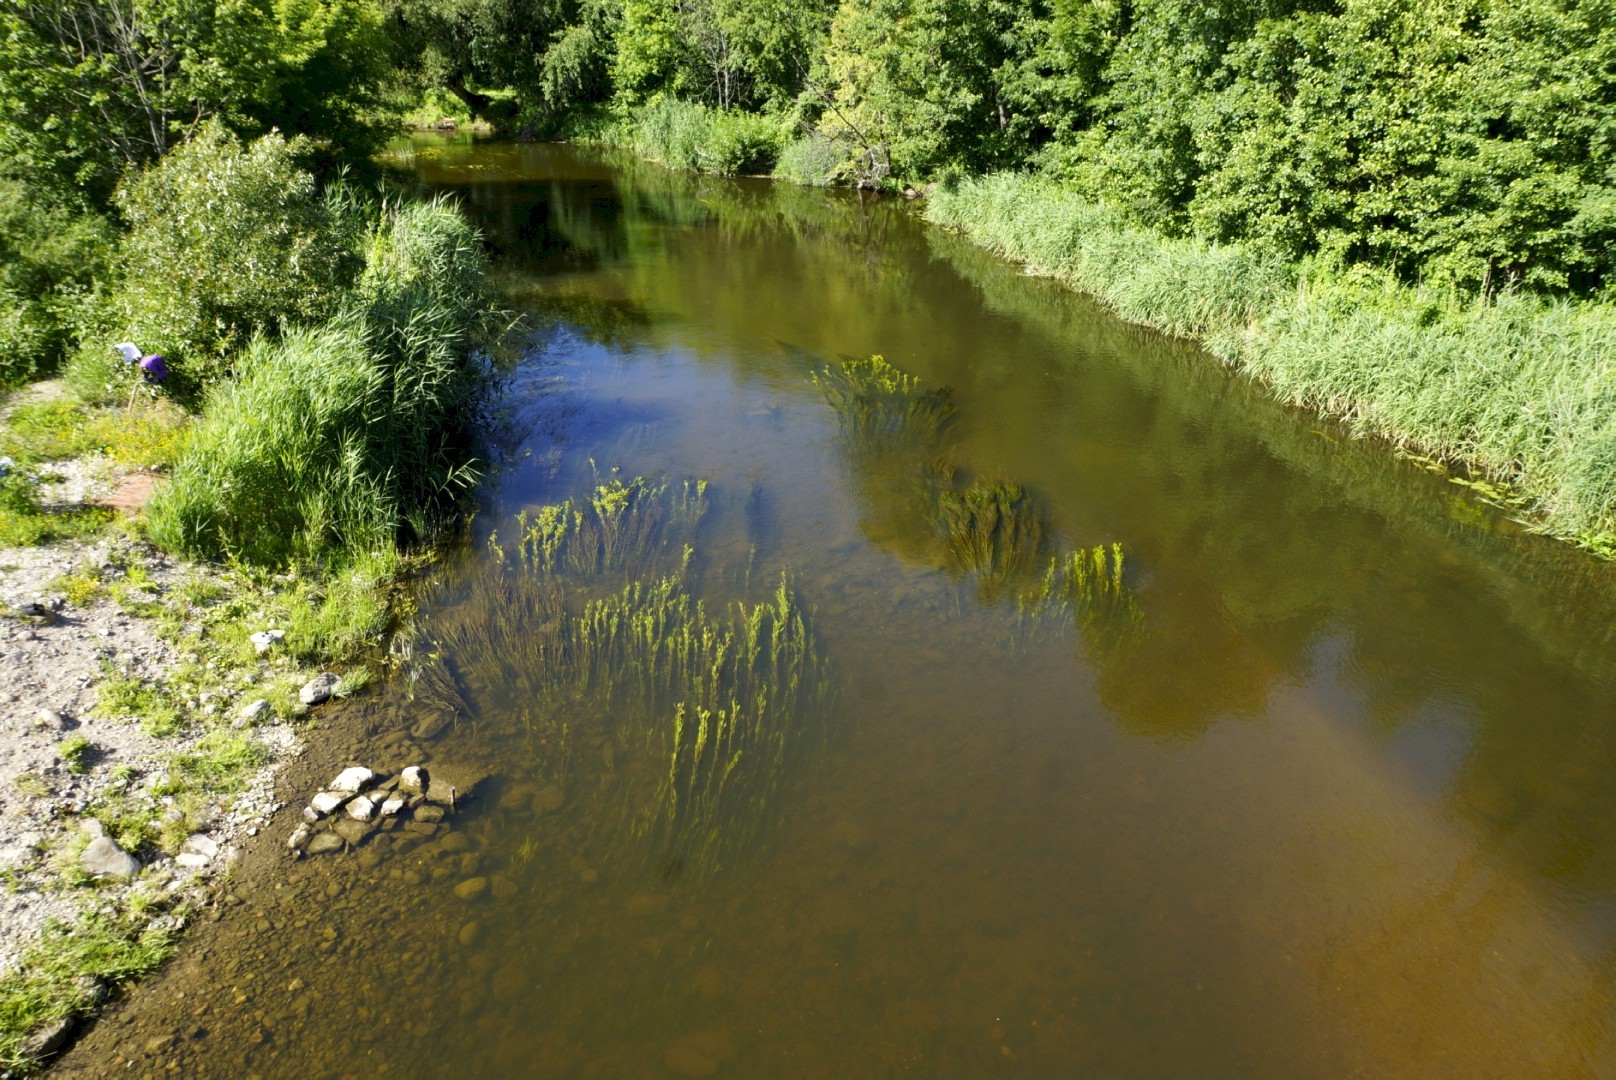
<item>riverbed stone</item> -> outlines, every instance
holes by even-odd
[[[339,851],[343,849],[344,845],[342,838],[333,832],[326,831],[315,835],[307,844],[307,854],[316,855]]]
[[[371,769],[359,766],[343,769],[328,786],[327,791],[350,794],[365,791],[376,782],[377,776]]]
[[[446,711],[435,711],[421,715],[411,729],[412,737],[424,741],[435,739],[442,734],[452,725],[454,718],[453,713]]]
[[[293,832],[288,840],[288,848],[294,851],[301,851],[309,842],[313,835],[313,829],[309,824],[305,823],[299,825]]]
[[[424,795],[429,781],[429,774],[423,766],[413,765],[403,769],[399,776],[398,790],[408,795]]]
[[[367,797],[359,794],[347,803],[345,810],[348,817],[359,822],[370,822],[376,815],[376,805]]]
[[[428,823],[434,823],[442,821],[446,813],[443,807],[436,805],[423,805],[415,810],[413,815],[415,820]]]
[[[378,809],[379,815],[384,818],[393,818],[402,811],[406,804],[406,798],[401,792],[393,792],[384,799]]]
[[[316,816],[315,820],[328,815],[343,805],[347,800],[347,794],[331,792],[319,792],[310,801],[309,808],[315,811]]]
[[[456,885],[453,891],[459,899],[470,902],[480,899],[488,889],[489,883],[487,877],[473,877],[465,880]]]
[[[481,786],[491,778],[491,772],[485,767],[474,764],[449,763],[435,762],[432,766],[426,793],[427,801],[446,806],[457,806],[461,802],[475,798]]]
[[[540,789],[533,799],[534,810],[539,813],[549,813],[560,809],[565,803],[565,796],[563,791],[559,786],[551,784]]]
[[[460,929],[457,936],[461,946],[471,946],[477,941],[481,934],[482,926],[478,921],[474,920],[463,925]]]
[[[56,1054],[65,1046],[75,1026],[75,1018],[70,1016],[49,1022],[33,1030],[23,1042],[20,1055],[24,1060],[37,1063],[42,1063]]]
[[[304,685],[299,692],[299,702],[309,707],[326,702],[333,696],[340,681],[334,673],[325,672],[317,676]]]
[[[84,870],[93,875],[124,879],[132,878],[142,869],[139,860],[122,849],[110,837],[98,836],[89,843],[81,854],[80,863]]]
[[[369,823],[351,819],[338,820],[332,827],[331,832],[352,846],[358,846],[372,830],[373,826]]]
[[[495,899],[502,901],[507,901],[514,897],[517,891],[517,885],[504,875],[495,874],[490,877],[490,890]]]

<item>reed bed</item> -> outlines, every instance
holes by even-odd
[[[987,249],[1098,298],[1126,319],[1197,340],[1222,360],[1261,379],[1281,401],[1345,419],[1364,435],[1382,437],[1440,462],[1460,478],[1512,489],[1526,517],[1541,529],[1611,557],[1616,552],[1616,304],[1561,303],[1515,294],[1468,299],[1396,283],[1363,269],[1348,275],[1322,265],[1290,263],[1247,248],[1162,236],[1047,180],[1023,174],[997,174],[937,191],[926,209],[930,221],[960,230]]]

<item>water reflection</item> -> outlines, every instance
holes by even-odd
[[[359,752],[386,768],[418,755],[485,760],[499,775],[455,843],[376,847],[373,861],[277,865],[271,851],[218,932],[157,985],[135,1026],[173,1024],[170,988],[239,983],[230,957],[247,958],[265,987],[183,1049],[187,1074],[441,1075],[1556,1075],[1611,1075],[1616,1057],[1616,756],[1612,570],[1547,543],[1347,432],[1280,410],[1191,350],[1110,320],[1081,301],[915,223],[899,203],[674,174],[557,147],[445,145],[416,159],[424,185],[459,190],[497,247],[517,301],[550,315],[506,402],[530,435],[503,466],[472,550],[429,592],[421,631],[449,661],[460,725],[440,740],[411,735],[424,704],[397,684],[352,715]],[[758,601],[787,573],[842,690],[829,723],[844,736],[788,750],[767,826],[712,874],[671,878],[605,821],[654,797],[671,749],[617,736],[637,707],[549,660],[565,620],[630,586],[617,578],[572,597],[526,594],[542,576],[510,576],[504,554],[550,506],[594,492],[616,465],[628,476],[711,484],[681,588],[713,614]],[[895,398],[834,381],[879,353]],[[470,909],[449,890],[466,873],[509,883]],[[277,915],[335,935],[315,964]],[[1040,623],[1038,598],[1058,595],[1069,617]],[[678,573],[683,539],[651,577]]]

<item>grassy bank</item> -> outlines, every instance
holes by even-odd
[[[986,248],[1095,297],[1129,320],[1194,339],[1223,361],[1262,380],[1282,401],[1343,418],[1364,434],[1387,438],[1450,469],[1491,498],[1527,515],[1542,529],[1606,555],[1616,555],[1616,398],[1610,382],[1616,360],[1616,307],[1604,303],[1562,304],[1511,294],[1474,302],[1403,285],[1362,269],[1346,274],[1319,265],[1287,262],[1237,246],[1168,238],[1044,179],[1009,173],[971,179],[934,193],[925,212],[931,222],[961,231]]]

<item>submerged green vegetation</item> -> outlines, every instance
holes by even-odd
[[[477,575],[470,596],[453,595],[443,585],[426,595],[417,637],[404,647],[417,701],[471,719],[494,708],[520,715],[525,758],[532,780],[583,789],[591,801],[585,828],[618,838],[613,850],[639,850],[666,874],[708,875],[758,837],[793,750],[822,730],[832,703],[829,674],[802,605],[785,579],[767,601],[739,601],[717,613],[694,595],[693,547],[706,506],[706,484],[612,479],[600,484],[586,497],[543,507],[518,519],[519,536],[503,546],[494,536],[497,572]]]
[[[1065,622],[1094,647],[1110,648],[1130,638],[1144,616],[1125,578],[1121,544],[1069,549],[1037,494],[1012,479],[965,478],[953,460],[946,435],[955,411],[950,388],[929,389],[878,355],[823,368],[813,374],[815,383],[838,418],[841,447],[868,511],[863,523],[866,536],[915,562],[935,567],[957,579],[970,581],[984,604],[1010,599],[1020,614],[1041,623]]]

